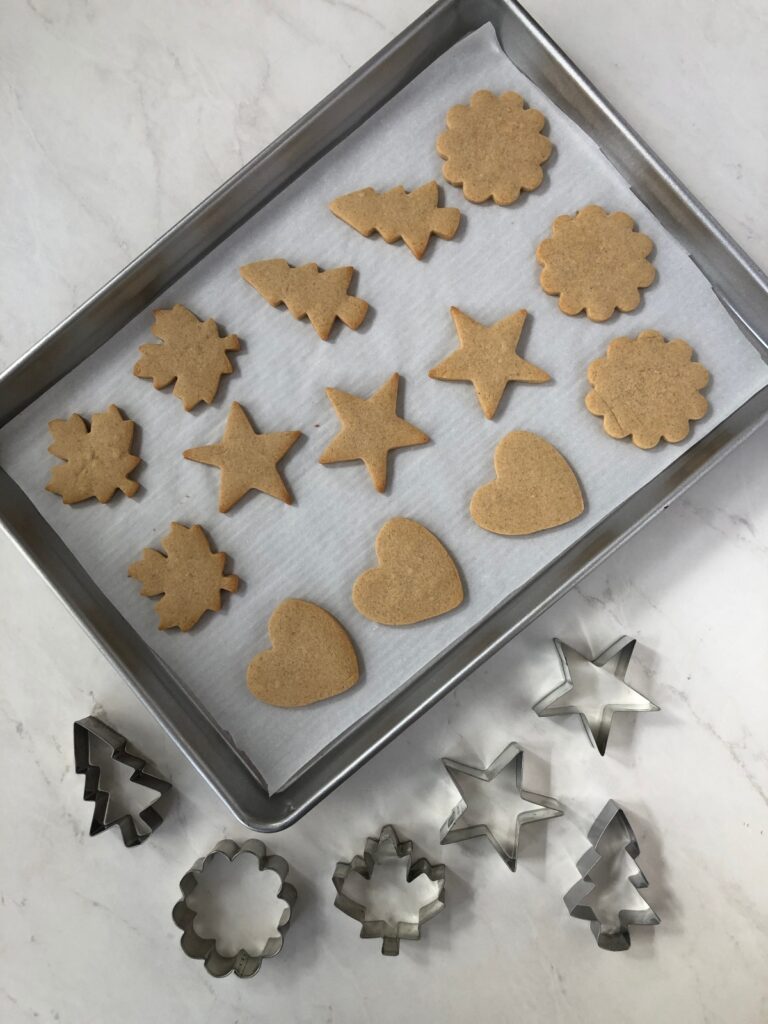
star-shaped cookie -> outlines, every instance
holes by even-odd
[[[343,427],[322,453],[319,461],[323,464],[359,460],[364,462],[377,491],[384,492],[387,482],[389,452],[394,449],[423,444],[431,440],[426,434],[396,414],[400,376],[396,373],[368,399],[333,388],[325,389]]]
[[[451,307],[451,313],[461,346],[429,371],[429,375],[432,379],[451,381],[467,381],[472,382],[485,417],[491,420],[494,416],[507,384],[513,381],[540,383],[550,380],[548,373],[517,355],[517,348],[527,314],[523,309],[488,326],[477,321],[456,307]]]
[[[220,443],[189,449],[183,453],[185,459],[221,468],[219,510],[226,513],[250,490],[259,490],[290,505],[294,500],[276,466],[302,434],[299,430],[262,434],[255,431],[244,409],[236,402],[232,402],[223,437]]]

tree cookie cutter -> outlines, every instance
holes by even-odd
[[[561,816],[563,812],[558,802],[551,797],[535,794],[523,788],[523,766],[524,750],[515,742],[508,745],[486,769],[445,758],[441,760],[462,797],[440,829],[440,841],[442,845],[459,842],[482,836],[486,837],[511,871],[516,871],[521,827],[529,823]],[[520,812],[516,816],[514,833],[511,840],[503,843],[487,823],[471,823],[461,827],[461,820],[468,811],[469,806],[463,795],[458,776],[466,775],[486,783],[492,783],[505,769],[514,773],[515,790],[523,800],[534,805],[533,809]]]
[[[232,973],[241,978],[252,977],[258,972],[264,959],[275,957],[283,947],[285,935],[289,927],[297,896],[296,888],[286,880],[289,870],[289,864],[280,856],[269,854],[263,842],[257,839],[251,839],[241,844],[228,840],[220,841],[209,854],[197,860],[180,881],[182,899],[177,902],[172,911],[173,921],[183,932],[180,943],[182,949],[189,958],[203,960],[206,971],[213,977],[220,978]],[[270,936],[258,955],[243,949],[231,956],[225,956],[217,950],[216,939],[201,936],[193,929],[197,913],[189,906],[188,899],[197,887],[200,876],[216,856],[224,856],[231,862],[243,853],[255,856],[259,871],[271,871],[279,876],[281,884],[275,898],[286,904],[277,923],[277,935]]]
[[[378,838],[367,837],[363,856],[356,855],[350,862],[337,862],[332,879],[337,894],[334,903],[337,908],[361,924],[360,938],[382,938],[382,955],[395,956],[399,954],[401,940],[420,940],[422,926],[442,910],[445,904],[445,868],[443,864],[432,864],[424,857],[412,863],[413,843],[409,840],[401,840],[393,826],[385,824]],[[437,891],[434,898],[419,908],[417,921],[372,920],[367,918],[367,906],[353,899],[344,892],[346,882],[353,872],[370,881],[377,864],[394,857],[406,860],[406,883],[411,883],[416,877],[425,876],[437,885]]]
[[[75,773],[85,775],[83,800],[95,804],[89,835],[97,835],[116,825],[120,828],[125,847],[139,846],[162,824],[163,819],[156,806],[163,796],[172,789],[171,783],[144,771],[147,761],[127,751],[127,739],[93,715],[73,723]],[[91,762],[91,743],[94,738],[110,748],[112,759],[133,769],[130,782],[155,791],[159,794],[138,816],[149,831],[139,832],[133,815],[127,812],[112,820],[108,820],[110,793],[99,788],[101,769]]]
[[[658,925],[661,919],[643,899],[643,907],[634,909],[620,908],[609,915],[598,913],[594,907],[585,902],[596,889],[596,883],[591,876],[604,857],[598,850],[610,828],[617,827],[623,835],[622,848],[635,862],[639,855],[639,843],[623,809],[614,800],[609,800],[593,824],[588,834],[591,847],[578,861],[577,868],[583,877],[564,895],[564,901],[570,915],[575,918],[590,921],[591,930],[600,948],[613,951],[629,950],[631,942],[629,928],[633,925]],[[635,871],[627,876],[627,881],[637,891],[648,887],[647,878],[635,863]]]
[[[658,711],[659,707],[625,681],[625,676],[637,641],[633,638],[622,636],[592,660],[558,639],[553,640],[565,679],[559,686],[534,705],[533,710],[541,717],[575,714],[579,715],[590,741],[602,757],[605,753],[614,712],[633,712]],[[613,701],[603,705],[589,705],[575,693],[574,675],[590,671],[594,679],[606,674],[614,677],[626,692],[626,700],[619,702]],[[614,672],[606,668],[612,661],[616,662]]]

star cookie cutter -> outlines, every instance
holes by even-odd
[[[139,846],[162,824],[163,819],[156,806],[163,796],[172,789],[171,783],[144,771],[147,761],[127,751],[127,739],[95,716],[90,716],[73,723],[75,773],[85,775],[83,800],[95,804],[89,835],[97,835],[116,825],[120,829],[125,847]],[[155,791],[159,794],[138,816],[148,830],[139,833],[133,814],[127,812],[109,821],[110,792],[99,788],[101,769],[91,762],[91,742],[95,739],[110,747],[112,759],[133,769],[130,782]]]
[[[350,862],[337,862],[332,879],[337,894],[333,905],[361,924],[360,938],[382,938],[382,955],[395,956],[399,954],[401,940],[420,940],[422,926],[442,910],[445,904],[445,867],[441,864],[432,864],[424,857],[412,862],[413,843],[409,840],[401,840],[392,825],[385,825],[382,829],[379,838],[367,837],[363,856],[356,855]],[[419,908],[418,921],[367,920],[367,906],[353,899],[344,892],[345,885],[351,873],[356,873],[366,880],[370,880],[378,863],[395,857],[399,859],[406,858],[406,882],[410,884],[416,877],[425,876],[437,885],[437,891],[433,899]]]
[[[604,757],[614,712],[632,712],[659,711],[659,707],[624,680],[636,643],[634,638],[622,636],[592,660],[558,639],[553,640],[564,675],[564,681],[554,690],[533,706],[533,710],[541,717],[575,714],[579,715],[592,745]],[[591,684],[611,677],[618,681],[615,685],[625,691],[625,700],[621,702],[598,703],[590,707],[585,703],[579,704],[573,676],[589,674]],[[605,667],[615,661],[615,667],[613,671]]]
[[[510,870],[516,871],[521,828],[528,823],[561,816],[563,812],[558,802],[550,797],[535,794],[523,788],[523,766],[524,750],[515,742],[508,745],[486,769],[443,757],[442,762],[449,774],[454,785],[462,797],[440,829],[440,843],[444,845],[483,836],[487,838]],[[519,812],[516,816],[514,834],[510,842],[502,842],[487,823],[468,824],[459,828],[461,820],[469,808],[457,776],[466,775],[486,783],[492,783],[505,769],[514,772],[515,791],[522,800],[535,805],[535,809]]]
[[[255,838],[240,844],[228,839],[219,842],[209,854],[197,860],[181,880],[182,899],[174,906],[172,914],[174,922],[183,932],[180,942],[181,948],[189,958],[203,960],[206,971],[213,977],[220,978],[232,973],[241,978],[250,978],[258,972],[264,959],[272,958],[282,950],[286,933],[289,927],[297,896],[295,887],[286,881],[290,866],[282,857],[268,853],[264,843]],[[259,871],[271,871],[279,876],[281,884],[275,898],[286,904],[277,923],[277,935],[269,936],[258,955],[241,949],[232,956],[226,956],[219,952],[215,938],[205,938],[194,930],[194,921],[197,915],[187,901],[197,887],[201,875],[216,856],[224,856],[231,862],[243,853],[256,857]]]
[[[588,834],[591,847],[578,861],[577,867],[582,877],[563,897],[570,916],[578,919],[590,921],[591,930],[600,948],[612,951],[623,951],[629,949],[631,942],[629,928],[634,925],[658,925],[661,919],[647,903],[640,909],[620,908],[609,916],[598,912],[594,907],[585,902],[595,890],[597,884],[591,876],[604,857],[598,850],[614,821],[623,834],[622,848],[635,862],[639,855],[639,843],[623,809],[614,800],[609,800],[593,824]],[[627,876],[627,881],[637,891],[648,887],[647,878],[635,863],[635,872]]]

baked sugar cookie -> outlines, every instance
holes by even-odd
[[[155,388],[163,389],[175,380],[173,394],[181,400],[186,411],[191,411],[200,401],[210,405],[216,395],[222,376],[233,372],[233,366],[226,352],[239,351],[240,343],[236,335],[220,336],[216,323],[212,318],[202,322],[189,310],[178,304],[171,309],[156,310],[152,333],[161,340],[159,344],[144,344],[139,347],[143,357],[135,364],[133,372],[136,377],[152,379]]]
[[[543,182],[543,172],[541,166],[550,156],[553,144],[541,133],[545,125],[545,117],[537,110],[525,107],[523,98],[515,92],[505,92],[499,96],[483,89],[473,94],[469,105],[456,105],[449,110],[446,119],[447,130],[437,139],[437,152],[444,158],[443,175],[450,184],[463,187],[465,198],[478,204],[490,198],[499,205],[508,205],[516,201],[522,191],[533,191]]]
[[[514,381],[541,383],[551,379],[547,373],[517,354],[517,349],[527,314],[523,309],[491,325],[484,325],[453,306],[451,313],[461,346],[429,371],[430,378],[446,381],[468,381],[472,383],[485,416],[489,419],[494,417],[507,384]]]
[[[592,362],[588,369],[588,380],[592,387],[585,400],[587,408],[595,415],[603,417],[604,429],[612,437],[620,439],[630,436],[637,447],[648,449],[655,447],[661,439],[675,443],[687,437],[690,429],[689,422],[701,419],[707,413],[708,401],[700,392],[709,383],[709,373],[705,367],[692,359],[692,349],[685,341],[678,339],[667,341],[658,331],[642,331],[635,339],[625,337],[617,338],[609,344],[606,355]]]
[[[344,692],[357,683],[360,673],[356,652],[348,633],[335,617],[316,604],[303,600],[289,599],[282,602],[272,613],[267,626],[272,647],[256,655],[247,666],[247,684],[252,694],[263,702],[280,707],[300,707],[330,698]]]
[[[562,525],[580,516],[584,510],[584,500],[578,480],[568,462],[554,446],[538,435],[525,431],[515,431],[508,434],[499,442],[494,455],[496,479],[478,488],[471,500],[470,513],[475,522],[489,532],[510,536],[524,536]]]
[[[464,598],[463,586],[455,562],[440,540],[419,522],[405,518],[394,518],[384,524],[376,537],[375,548],[379,566],[365,571],[355,581],[352,596],[356,609],[368,619],[386,625],[400,626],[421,622],[445,614],[460,605]]]
[[[326,389],[326,393],[334,408],[342,427],[323,452],[319,460],[322,465],[350,461],[363,461],[377,491],[384,492],[387,484],[389,452],[401,448],[424,444],[430,440],[426,434],[397,414],[398,393],[400,376],[396,373],[368,399],[333,388]]]
[[[162,630],[178,627],[182,632],[191,629],[207,611],[218,612],[221,608],[221,590],[236,592],[239,582],[238,576],[223,574],[227,557],[226,553],[212,551],[207,537],[201,525],[186,527],[178,523],[172,523],[168,535],[160,542],[166,554],[150,548],[144,549],[141,559],[129,566],[128,575],[142,582],[141,596],[155,597],[159,594],[163,595],[155,607],[159,620],[158,628]]]
[[[337,318],[352,329],[360,328],[368,309],[368,302],[347,293],[355,270],[350,266],[322,270],[313,262],[295,268],[282,258],[254,262],[240,268],[241,276],[274,308],[283,303],[295,319],[307,317],[322,340],[327,340]]]
[[[64,465],[57,465],[52,469],[47,491],[60,495],[65,504],[75,504],[94,497],[101,503],[108,502],[118,490],[131,497],[138,491],[139,483],[128,477],[142,460],[131,451],[135,424],[130,419],[124,419],[116,405],[110,405],[107,410],[93,415],[89,426],[81,416],[74,414],[65,420],[51,420],[48,425],[53,441],[47,451],[64,461]]]
[[[573,216],[564,215],[557,218],[552,225],[551,236],[540,243],[536,251],[536,259],[543,266],[539,279],[543,290],[550,295],[559,295],[559,309],[569,315],[576,315],[584,311],[589,319],[598,322],[606,321],[615,311],[630,312],[640,304],[640,288],[649,286],[655,280],[655,269],[647,259],[653,248],[651,239],[635,230],[635,223],[628,214],[621,212],[608,213],[598,206],[590,204]]]
[[[443,239],[452,239],[458,229],[461,217],[459,209],[439,207],[439,188],[435,181],[431,181],[409,193],[401,185],[382,194],[369,187],[339,197],[330,204],[330,211],[367,238],[377,231],[388,244],[402,239],[417,260],[422,258],[433,234]]]
[[[228,511],[251,490],[261,491],[288,504],[294,501],[278,469],[278,463],[302,435],[300,431],[289,431],[265,434],[260,434],[255,431],[243,407],[236,402],[232,402],[223,437],[220,443],[189,449],[182,453],[185,459],[216,467],[221,470],[219,497],[219,510],[224,513]]]

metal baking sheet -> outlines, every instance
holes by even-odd
[[[450,630],[432,638],[431,652],[437,660],[429,672],[418,672],[407,688],[397,691],[397,687],[401,680],[397,678],[397,673],[390,671],[387,678],[381,674],[382,666],[378,664],[379,676],[369,672],[366,684],[368,693],[363,692],[364,699],[351,715],[349,705],[346,705],[347,711],[346,711],[346,720],[344,715],[336,716],[323,710],[320,717],[325,718],[327,724],[330,719],[337,729],[331,744],[317,758],[314,765],[308,769],[303,764],[297,778],[278,794],[265,800],[263,789],[260,792],[253,784],[259,781],[258,761],[255,770],[246,757],[254,748],[248,737],[238,734],[237,728],[232,726],[233,719],[231,714],[229,722],[227,721],[226,709],[222,711],[221,707],[211,708],[205,699],[205,694],[199,688],[193,694],[188,686],[181,683],[172,677],[175,691],[171,696],[167,691],[168,687],[158,686],[156,673],[159,667],[163,673],[167,673],[167,664],[175,668],[180,676],[184,678],[183,665],[180,673],[178,665],[174,665],[173,643],[183,642],[188,638],[167,638],[171,645],[164,647],[156,642],[151,643],[154,638],[146,632],[140,621],[138,622],[143,636],[150,641],[137,640],[143,649],[138,651],[132,645],[130,653],[135,656],[136,654],[140,655],[140,663],[131,668],[134,683],[147,701],[158,712],[182,744],[223,796],[227,798],[235,811],[251,827],[276,828],[287,823],[304,810],[325,791],[388,738],[388,736],[412,718],[413,713],[432,702],[436,698],[438,693],[457,680],[468,669],[468,657],[473,664],[489,653],[489,641],[497,640],[500,632],[508,638],[521,624],[521,612],[523,617],[529,616],[535,607],[539,609],[553,596],[547,592],[547,575],[551,586],[557,575],[552,573],[551,569],[538,578],[534,584],[523,587],[522,590],[519,590],[514,600],[502,608],[478,630],[475,630],[449,655],[439,657],[442,647],[447,646],[462,629],[461,623],[453,623],[454,633],[452,637]],[[328,164],[328,158],[313,168],[311,175],[308,175],[294,186],[289,192],[279,197],[279,200],[270,204],[270,207],[266,210],[255,221],[252,221],[237,235],[227,242],[227,247],[220,244],[223,241],[223,234],[216,242],[220,249],[229,250],[229,258],[236,268],[238,261],[245,261],[247,258],[259,258],[261,256],[285,254],[284,252],[262,252],[261,249],[253,251],[253,242],[249,251],[247,243],[244,254],[237,248],[239,238],[245,236],[247,242],[251,226],[263,228],[258,233],[259,238],[263,235],[270,236],[270,214],[274,211],[273,221],[281,211],[280,203],[285,201],[285,195],[296,194],[307,184],[318,186],[318,182],[323,183],[323,166]],[[523,67],[527,72],[533,78],[535,79],[535,75],[532,73],[531,68],[524,65],[522,58],[527,53],[532,38],[535,38],[537,30],[529,25],[527,33],[522,29],[527,24],[522,12],[505,4],[494,5],[488,12],[500,14],[500,20],[493,19],[497,30],[509,54],[518,64],[523,64]],[[433,28],[437,23],[445,27],[445,19],[454,18],[463,12],[462,4],[446,4],[440,5],[418,23],[398,41],[355,78],[361,78],[358,90],[365,84],[367,74],[380,65],[383,71],[400,57],[401,60],[404,52],[407,52],[410,43],[409,41],[414,33],[418,33],[420,24],[431,24]],[[337,229],[342,232],[339,237],[343,239],[342,258],[361,266],[361,283],[367,277],[371,281],[377,263],[385,266],[388,258],[404,261],[404,253],[388,250],[386,254],[381,254],[381,244],[359,240],[360,257],[349,255],[349,250],[355,248],[357,236],[353,236],[355,243],[342,233],[349,230],[341,226]],[[198,265],[191,275],[181,281],[176,286],[162,301],[166,301],[167,299],[185,301],[195,309],[198,305],[194,298],[205,285],[205,269],[210,267],[217,254],[214,253]],[[116,611],[114,621],[108,627],[112,635],[109,638],[110,650],[119,660],[124,660],[126,652],[125,652],[126,643],[131,644],[130,628]],[[705,436],[706,423],[699,426],[696,436],[702,438],[688,452],[698,451],[701,453],[701,445],[706,441],[715,441],[707,451],[707,458],[701,465],[706,465],[708,460],[712,459],[718,443],[730,438],[731,443],[740,432],[734,431],[733,417],[729,418],[730,426],[723,437],[717,438],[719,427]],[[332,97],[312,114],[302,124],[307,123],[303,133],[309,133],[310,140],[315,138],[312,126],[317,125],[317,119],[322,118],[325,108],[335,102],[343,105],[349,102],[351,84],[349,83],[338,92],[336,100]],[[544,545],[539,548],[538,563],[534,563],[534,572],[539,570],[547,561],[547,556],[551,556],[550,560],[552,560],[559,554],[562,549],[569,541],[579,535],[576,532],[565,542],[561,539],[558,544]],[[603,518],[603,540],[607,544],[613,539],[614,541],[617,537],[615,512],[606,520],[601,516],[598,502],[593,510],[592,523]],[[286,321],[290,326],[288,330],[297,332],[295,340],[293,338],[290,339],[292,344],[308,346],[310,343],[316,350],[323,347],[312,338],[306,338],[307,327],[306,325],[295,325],[283,314],[282,321]],[[248,340],[251,337],[248,330],[241,327],[240,320],[235,323],[226,315],[228,310],[225,308],[223,316],[217,310],[211,310],[209,301],[200,308],[209,316],[210,313],[218,318],[230,330],[238,330]],[[133,357],[137,339],[141,340],[140,332],[146,333],[150,321],[141,323],[141,313],[138,319],[138,334],[135,337],[131,335],[131,325],[129,324],[123,335],[127,334],[126,345],[129,365]],[[204,424],[207,432],[212,430],[210,413],[204,417],[187,418],[193,433],[189,442],[194,444],[199,434],[197,432],[203,429]],[[147,402],[158,403],[156,407],[169,407],[173,401],[152,392],[152,389],[143,382],[132,382],[147,395]],[[253,609],[249,612],[253,631],[253,650],[263,645],[258,629],[261,628],[262,633],[268,609],[261,608],[260,623],[254,621]],[[739,295],[740,300],[747,299],[746,302],[740,301],[738,303],[733,303],[730,293],[725,293],[731,306],[738,305],[746,320],[752,319],[750,303],[755,299],[751,294]],[[678,478],[676,483],[679,486],[685,485],[686,476],[689,479],[694,467],[693,463],[687,467],[688,473],[680,469],[688,458],[687,454],[675,460],[670,468],[678,467]],[[272,151],[280,154],[281,146],[288,146],[293,141],[293,153],[296,155],[296,139],[291,140],[291,137],[295,133],[302,137],[301,124],[294,129],[282,140],[272,147]],[[726,376],[727,364],[717,365],[715,377],[718,380],[718,393],[724,395],[728,391]],[[257,339],[266,325],[274,331],[276,322],[270,318],[280,317],[281,315],[268,309],[264,314],[266,319],[258,323],[258,330],[254,331]],[[404,509],[399,504],[397,508],[388,506],[378,513],[378,520],[383,521],[388,515],[414,511],[425,519],[421,509],[411,510],[410,508]],[[750,371],[750,364],[742,366],[742,390],[739,392],[742,398],[760,386],[759,381],[744,382],[743,373]],[[333,589],[329,593],[321,595],[322,601],[340,614],[347,622],[350,614],[349,611],[341,611],[342,605],[335,607]],[[130,278],[131,268],[110,287],[119,307],[121,284],[124,286]],[[509,46],[509,17],[516,17],[518,21],[518,28],[513,38],[518,46],[518,50],[511,52]],[[206,517],[192,515],[191,513],[186,518],[196,518],[211,526],[218,541],[217,525],[216,520],[211,518],[214,514],[212,509],[206,509]],[[530,425],[529,422],[512,424],[511,422],[507,422],[509,415],[491,440],[490,437],[487,443],[490,449],[506,429],[511,429],[513,425]],[[279,774],[275,775],[275,764],[271,763],[269,766],[269,781],[274,785],[276,781],[279,784],[283,780],[288,764],[278,765],[278,770],[282,770],[283,778],[280,778]],[[110,592],[109,595],[118,605],[125,616],[136,623],[135,616],[133,616],[132,609],[127,610],[119,594],[116,596]],[[88,567],[92,572],[83,574],[85,576],[85,581],[88,590],[90,585],[93,585],[90,577],[99,577],[100,560]],[[589,360],[597,354],[604,342],[616,332],[610,325],[603,330],[608,332],[604,339],[595,342],[597,350],[589,353]],[[71,543],[68,545],[83,559],[82,547],[79,549],[73,538],[67,535],[67,530],[65,528],[59,527],[59,532]],[[111,346],[102,348],[97,358],[89,363],[105,366]],[[657,493],[663,493],[662,501],[668,500],[671,484],[669,479],[664,484],[658,476],[653,483],[658,483],[663,490]],[[149,294],[146,294],[138,309],[143,309],[147,302],[154,302],[154,299],[162,291],[162,287],[150,291]],[[190,218],[151,250],[144,259],[146,259],[177,232],[183,231]],[[574,566],[579,565],[577,560],[571,566],[571,575],[568,575],[567,565],[565,574],[558,583],[558,587],[563,587],[573,578]],[[366,531],[367,540],[361,550],[368,554],[374,528],[366,523]],[[459,29],[453,39],[446,37],[446,46],[453,40],[465,34],[465,30],[472,27],[470,23],[463,27],[460,24],[453,27]],[[343,181],[338,191],[359,186],[360,184],[377,182]],[[443,346],[445,344],[452,345],[450,333],[442,330],[442,338],[437,339],[438,346]],[[243,620],[244,612],[238,609],[233,609],[231,614],[231,624],[234,625],[236,620]],[[345,359],[360,358],[352,355],[353,349],[351,347],[344,349],[340,343],[337,349],[342,352]],[[382,704],[377,699],[377,684],[380,679],[382,682],[379,692],[386,695],[390,698],[386,703]],[[237,193],[236,180],[224,187],[230,198]],[[659,258],[661,264],[669,271],[670,264],[666,264],[666,253],[660,245]],[[541,313],[537,313],[534,320],[534,330],[538,330],[536,320],[543,319],[543,322],[546,324],[546,306]],[[751,355],[751,351],[739,335],[735,343],[729,339],[729,344],[744,345],[744,351]],[[595,545],[600,543],[600,538],[593,527],[588,536]],[[583,557],[578,569],[579,574],[587,569],[593,563],[590,560],[584,561]],[[552,567],[561,566],[577,550],[581,540],[576,548],[572,547],[567,556]],[[591,418],[582,413],[580,414],[585,423],[589,423],[589,427],[599,429],[597,421],[590,423]],[[43,410],[37,409],[40,415],[38,418],[44,420],[50,417],[45,414],[45,401],[39,402],[38,407],[42,404]],[[166,524],[165,520],[155,524],[156,533],[162,535]],[[754,421],[754,408],[744,422],[744,430]],[[701,357],[711,365],[717,353],[711,350],[709,355]],[[223,541],[220,545],[224,549],[237,551],[237,544],[233,542],[233,544],[229,545]],[[383,122],[380,117],[376,119],[375,123],[382,126],[382,130],[386,131],[388,127],[386,116]],[[457,399],[452,395],[443,397],[440,396],[440,401],[451,405],[452,398],[454,403]],[[338,740],[338,730],[346,725],[346,734],[342,743]],[[72,580],[67,596],[71,603],[78,604],[71,599],[78,596],[72,589]],[[309,716],[309,723],[317,721],[318,717],[311,710],[302,715]],[[135,414],[131,407],[131,414],[143,425],[146,423],[144,415]],[[642,183],[637,175],[628,179],[637,188]],[[751,272],[755,281],[758,285],[761,283],[754,278],[754,269],[744,264],[742,268],[749,274]],[[565,97],[554,96],[561,108],[566,106]],[[361,709],[368,716],[362,723],[356,719]],[[446,103],[437,98],[438,117]],[[361,628],[353,621],[351,628],[357,637]],[[364,346],[366,339],[358,339],[352,336],[355,345]],[[254,310],[259,308],[257,298],[248,296],[248,301],[254,303]],[[405,481],[402,478],[395,490],[395,496],[398,494],[399,489],[405,487]],[[336,356],[335,373],[340,373],[339,366],[344,364],[339,362],[340,356]],[[394,696],[387,693],[385,687],[383,686],[383,681],[395,691]],[[109,589],[109,577],[101,577],[102,585]],[[367,638],[362,643],[365,657],[366,649],[371,650],[371,644],[367,643]],[[552,216],[543,209],[541,211],[546,221],[548,223]],[[533,234],[538,238],[543,233],[539,224]],[[587,488],[588,497],[594,497],[595,491],[590,485]],[[523,212],[537,208],[532,202],[526,205]],[[616,152],[608,150],[614,162],[619,163]],[[439,520],[428,522],[441,532]],[[499,600],[506,595],[503,587],[498,587]],[[341,383],[341,386],[351,386],[351,382],[345,383],[337,379],[328,383]],[[151,615],[151,608],[144,608],[138,614]],[[436,346],[434,339],[426,343],[430,351]],[[567,209],[571,205],[571,196],[563,199]],[[509,589],[514,589],[515,579],[506,581]],[[57,332],[43,344],[50,346],[50,342],[55,341]],[[639,518],[639,507],[635,511],[633,528]],[[753,368],[756,375],[761,368],[761,364],[755,360],[756,366]],[[293,423],[279,423],[280,429],[295,425]],[[373,263],[366,266],[366,256],[370,253]],[[487,210],[482,212],[487,215],[498,214],[499,211]],[[433,388],[446,388],[445,385],[436,385],[431,381],[429,386]],[[239,392],[226,397],[234,397],[242,400],[244,398]],[[366,518],[371,519],[375,508],[366,512]],[[703,265],[702,253],[695,251],[698,260]],[[322,204],[322,189],[314,189],[320,195],[318,202]],[[571,456],[578,470],[579,461],[576,455]],[[635,205],[623,204],[635,214]],[[11,466],[12,475],[17,476],[18,467]],[[442,531],[450,543],[451,531]],[[660,184],[658,178],[653,178],[651,182],[658,187]],[[641,215],[647,212],[640,207],[640,215],[638,217],[643,227]],[[0,385],[0,396],[5,395],[4,384]],[[488,473],[487,468],[480,469],[484,479]],[[228,728],[233,735],[231,737],[222,734]],[[266,155],[254,162],[254,168],[262,159],[268,159]],[[377,291],[378,294],[385,294],[382,284]],[[516,81],[510,81],[510,87],[519,87]],[[123,301],[128,301],[129,295],[123,291]],[[74,316],[78,317],[88,312],[87,308]],[[212,490],[215,490],[215,480],[209,480]],[[553,301],[541,296],[542,301],[553,304]],[[156,663],[158,653],[163,660],[159,665]],[[96,626],[88,615],[89,625],[93,628]],[[477,11],[477,5],[471,5],[472,14]],[[544,356],[537,360],[547,366]],[[576,392],[581,392],[580,382],[577,382]],[[45,567],[49,576],[53,575],[50,567]],[[304,728],[314,728],[308,723],[306,718]],[[245,751],[245,755],[238,754],[235,748]],[[253,211],[265,204],[254,204]],[[345,479],[342,484],[348,487],[352,485]],[[266,177],[263,169],[258,181]],[[615,450],[622,447],[609,442]],[[298,262],[302,254],[297,252],[297,258],[293,261]],[[375,658],[366,659],[376,666]],[[119,316],[119,308],[113,310],[115,316]],[[569,98],[572,104],[574,97],[571,90]],[[336,592],[339,589],[339,582],[336,582],[334,585]],[[594,136],[595,132],[593,131],[593,126],[589,124],[590,132]],[[704,261],[707,254],[705,245],[703,248]],[[531,352],[531,357],[536,361],[536,352]],[[473,222],[478,219],[472,209]],[[29,550],[33,546],[26,540],[26,545]],[[534,429],[542,429],[540,424],[535,424]],[[544,589],[536,589],[537,584],[542,584]],[[484,611],[493,606],[489,606],[487,599]],[[333,183],[326,180],[325,183],[328,188]],[[311,512],[311,503],[304,502],[305,507],[310,505],[309,511]],[[271,422],[264,429],[273,429]],[[299,506],[302,505],[301,493],[299,493]],[[520,299],[517,303],[529,305],[527,301],[525,303]],[[343,490],[339,492],[339,498],[345,495]],[[34,553],[40,561],[39,550]],[[362,159],[359,152],[356,164]],[[468,249],[468,241],[464,243],[464,249]],[[85,411],[85,408],[81,403],[77,406]],[[361,285],[360,294],[366,295]],[[694,251],[688,243],[685,248]],[[367,361],[370,363],[376,361],[369,357]],[[423,408],[424,402],[418,404],[418,408]],[[72,374],[73,381],[77,380],[76,374]],[[721,272],[729,268],[720,266]],[[100,340],[105,343],[109,335]],[[302,354],[308,350],[300,347]],[[23,371],[25,360],[19,368]],[[328,425],[333,433],[333,423]],[[139,507],[149,506],[149,501]],[[81,607],[77,609],[83,614],[84,609]],[[719,286],[720,283],[716,278],[714,283]],[[70,322],[59,330],[65,330]],[[248,623],[243,621],[243,625],[247,629]],[[242,714],[239,708],[235,716]],[[544,52],[547,50],[540,39],[540,45],[544,46]],[[650,498],[652,494],[646,493],[646,498]],[[418,422],[418,417],[415,414],[412,416]],[[553,174],[553,179],[557,177],[557,171]],[[328,471],[320,469],[321,473],[328,473]],[[470,580],[470,594],[472,590],[472,582]],[[150,628],[154,628],[154,623],[150,622]],[[241,175],[250,170],[247,167]],[[407,675],[401,677],[404,683]],[[350,128],[360,121],[350,124]],[[257,411],[257,421],[261,418]],[[641,197],[648,202],[646,195]],[[384,306],[384,299],[381,299],[381,305]],[[765,301],[765,292],[763,291],[763,301]],[[668,217],[666,223],[671,226]],[[323,352],[322,357],[329,358]],[[20,422],[25,418],[23,416],[19,418]],[[459,305],[466,305],[462,300]],[[721,333],[728,333],[721,328]],[[334,479],[333,486],[338,486]],[[346,707],[339,702],[339,707]],[[303,258],[312,258],[312,256],[304,256]],[[20,538],[24,544],[25,537]],[[742,413],[746,406],[739,410]],[[107,610],[113,613],[112,607]],[[273,730],[279,727],[272,725]],[[435,266],[427,269],[435,270]],[[712,279],[711,271],[707,271]],[[506,310],[499,312],[501,316]],[[9,373],[8,377],[10,377],[10,373],[13,373],[16,368]],[[649,475],[646,471],[644,479]],[[261,719],[262,723],[266,718],[265,716]],[[544,206],[543,202],[536,205]],[[214,203],[215,197],[209,203]],[[291,212],[291,207],[288,207],[288,212]],[[193,220],[196,215],[190,215]],[[238,259],[238,254],[244,258]],[[556,380],[561,380],[556,374]],[[311,418],[314,420],[314,410]],[[654,209],[654,213],[659,213],[656,209]],[[653,229],[648,232],[654,234]],[[133,307],[133,312],[136,312],[135,306]],[[375,336],[369,340],[376,340]],[[258,411],[258,397],[256,399]],[[713,399],[713,406],[717,408]],[[223,410],[219,410],[223,417]],[[240,567],[236,564],[236,571]],[[450,619],[444,621],[449,624]],[[486,84],[481,82],[475,85]],[[606,146],[603,144],[603,149],[606,150]],[[387,184],[387,182],[382,182],[381,185]],[[392,367],[401,369],[401,366]],[[530,344],[533,346],[533,340],[531,340]],[[520,87],[525,92],[525,87]],[[430,75],[434,69],[430,69]],[[720,310],[716,312],[722,315]],[[63,385],[70,382],[62,382]],[[431,19],[437,19],[437,21],[432,21]],[[348,142],[345,146],[349,148]],[[346,338],[344,344],[347,345]],[[166,638],[163,638],[163,642],[165,642]],[[250,358],[253,359],[254,357],[251,355]],[[363,554],[361,554],[361,558],[364,557]],[[188,682],[188,680],[185,679],[185,683]],[[209,219],[210,219],[210,211],[209,211]],[[410,259],[409,257],[405,257],[406,259]],[[341,262],[341,260],[337,260],[337,262]],[[559,316],[559,314],[555,314],[555,316]],[[143,602],[144,604],[148,604],[147,602]]]

